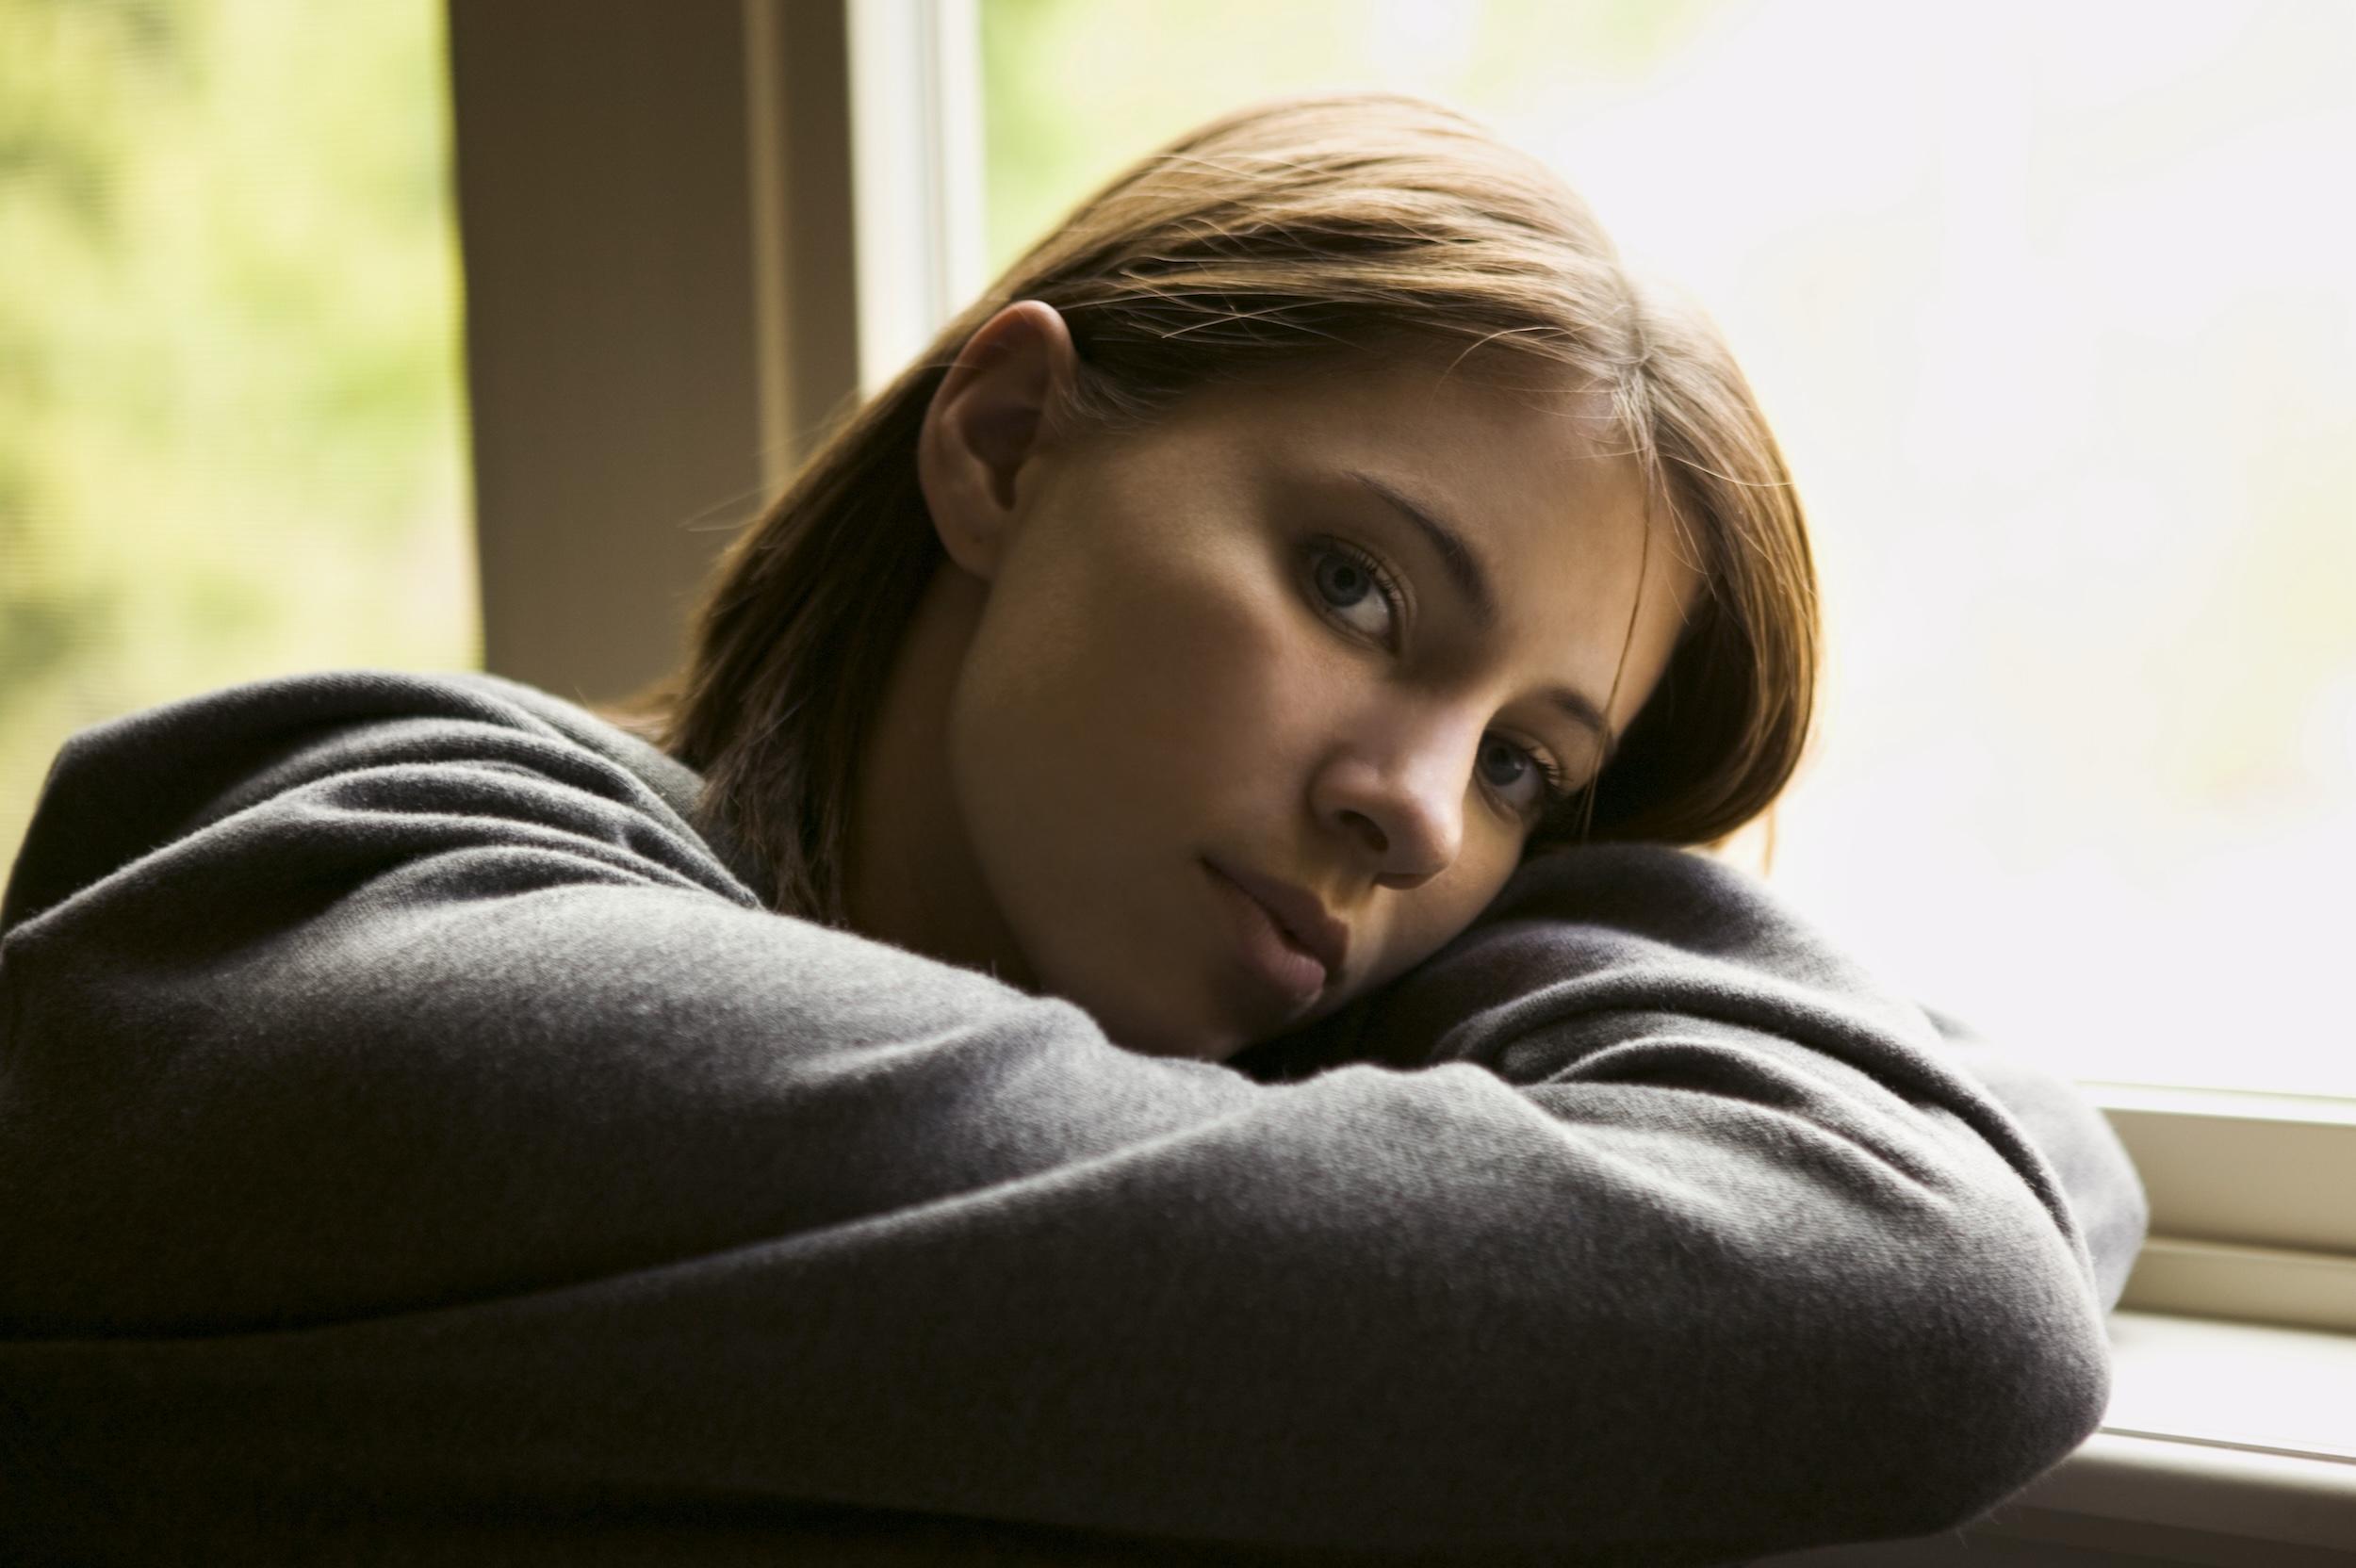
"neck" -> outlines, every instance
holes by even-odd
[[[947,963],[995,974],[1006,983],[1032,989],[1031,974],[990,893],[957,808],[947,752],[948,723],[957,678],[987,598],[987,584],[944,561],[926,586],[895,654],[879,711],[862,749],[855,788],[845,883],[850,926],[856,932]]]

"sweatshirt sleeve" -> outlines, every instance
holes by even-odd
[[[1532,862],[1466,938],[1346,1016],[1368,1055],[1290,1080],[1121,1051],[1077,1006],[761,907],[626,771],[487,706],[480,722],[375,723],[295,747],[159,848],[57,903],[22,906],[0,960],[0,1515],[104,1561],[170,1536],[344,1525],[373,1540],[497,1522],[657,1530],[653,1561],[741,1560],[717,1549],[827,1517],[946,1520],[1240,1561],[1719,1561],[1803,1544],[1925,1532],[1976,1514],[2057,1460],[2095,1427],[2108,1389],[2102,1310],[2084,1233],[2048,1163],[2000,1102],[1946,1058],[1922,1014],[1887,997],[1737,874],[1669,850],[1591,849]]]
[[[2117,1307],[2149,1229],[2149,1198],[2120,1139],[2102,1114],[2066,1078],[2023,1057],[1999,1050],[1966,1021],[1927,1005],[1922,1010],[1945,1039],[1945,1055],[1967,1070],[2013,1118],[2024,1135],[2047,1161],[2081,1229],[2091,1261],[2098,1297],[2106,1312]]]
[[[1644,1007],[1684,1014],[1687,1028],[1745,1017],[1759,1018],[1769,1038],[1826,1045],[1845,1016],[1946,1077],[1935,1099],[1966,1106],[2084,1252],[2084,1266],[2105,1313],[2117,1305],[2148,1229],[2149,1204],[2137,1172],[2110,1124],[2066,1076],[1993,1044],[1955,1014],[1905,1000],[1775,901],[1761,881],[1722,861],[1659,846],[1612,845],[1548,854],[1529,863],[1464,936],[1385,991],[1236,1060],[1258,1078],[1291,1082],[1350,1059],[1408,1066],[1450,1059],[1479,1061],[1519,1082],[1528,1075],[1506,1061],[1555,1063],[1535,1054],[1529,1026],[1535,1015],[1586,1019],[1590,1027],[1555,1036],[1575,1054],[1624,1042],[1629,960],[1649,946],[1673,968],[1633,982]],[[1914,1069],[1891,1059],[1875,1075],[1895,1083]],[[1735,969],[1692,962],[1711,954],[1735,958]]]

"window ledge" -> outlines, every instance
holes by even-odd
[[[2143,1561],[2210,1564],[2222,1568],[2316,1568],[2356,1560],[2356,1334],[2119,1310],[2110,1317],[2115,1370],[2112,1400],[2098,1432],[2061,1463],[1976,1524],[1937,1537],[1844,1546],[1759,1559],[1758,1568],[1903,1568],[1944,1564],[1988,1568],[2053,1568]]]

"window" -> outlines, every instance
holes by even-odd
[[[0,0],[0,852],[11,863],[54,751],[70,731],[136,708],[267,675],[339,665],[467,668],[480,661],[459,336],[459,265],[450,191],[442,5],[425,0],[315,9],[232,0]]]

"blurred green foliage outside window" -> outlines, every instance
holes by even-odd
[[[0,0],[0,855],[12,861],[52,754],[72,729],[147,705],[270,675],[339,666],[475,667],[480,645],[466,473],[460,299],[440,0],[314,6],[247,0]]]

